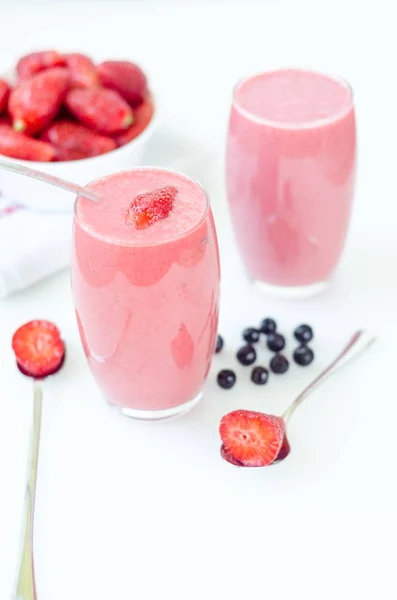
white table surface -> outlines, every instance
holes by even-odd
[[[99,57],[131,57],[146,67],[161,108],[160,130],[146,162],[176,166],[199,178],[210,191],[220,240],[223,276],[220,330],[226,340],[226,351],[214,360],[203,403],[185,418],[161,424],[141,424],[118,416],[105,405],[89,373],[80,347],[66,271],[0,303],[0,599],[11,598],[17,557],[31,407],[31,384],[16,371],[9,343],[13,331],[29,318],[47,318],[59,324],[68,345],[68,359],[62,372],[46,384],[37,505],[35,541],[38,600],[172,599],[266,597],[285,599],[396,598],[394,578],[397,488],[396,483],[397,208],[396,187],[397,92],[396,25],[388,2],[300,2],[181,4],[144,2],[1,3],[0,67],[32,48],[82,49]],[[355,209],[347,247],[334,283],[322,297],[296,303],[280,302],[257,296],[247,284],[228,224],[223,177],[223,149],[232,84],[243,74],[264,68],[293,64],[344,75],[354,86],[359,132],[359,171]],[[222,414],[237,406],[280,413],[299,390],[331,359],[357,325],[367,327],[379,334],[378,342],[367,354],[329,382],[301,408],[292,422],[289,437],[294,451],[282,465],[264,470],[233,469],[219,458],[218,422]],[[307,370],[293,366],[285,377],[273,378],[265,389],[254,388],[245,369],[237,367],[233,356],[241,329],[267,315],[276,317],[285,333],[305,320],[314,325],[316,360]],[[229,393],[216,388],[216,370],[229,365],[238,370],[239,382]]]

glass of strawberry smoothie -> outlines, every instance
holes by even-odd
[[[261,289],[286,297],[303,297],[319,291],[327,284],[337,265],[343,249],[351,211],[355,178],[356,144],[355,118],[351,88],[342,80],[315,72],[296,69],[284,69],[257,74],[240,82],[235,87],[230,117],[227,147],[227,192],[236,238],[249,278]]]
[[[73,295],[80,334],[90,368],[105,398],[128,416],[143,419],[162,419],[187,411],[199,400],[210,366],[217,334],[220,275],[218,247],[214,222],[206,192],[197,182],[181,174],[163,169],[144,167],[113,174],[93,182],[89,186],[104,198],[97,204],[78,196],[76,201],[73,233],[74,237],[71,270]]]

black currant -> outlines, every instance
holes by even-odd
[[[270,363],[270,367],[273,372],[277,374],[281,374],[285,373],[288,369],[289,367],[289,363],[287,359],[284,355],[280,354],[276,354],[271,360]]]
[[[259,328],[261,332],[267,335],[276,331],[276,323],[273,319],[269,318],[266,318],[262,320]]]
[[[312,340],[313,336],[313,332],[312,328],[308,325],[306,324],[302,324],[296,328],[294,332],[294,336],[301,344],[305,344]]]
[[[258,385],[263,385],[267,383],[269,375],[269,371],[265,368],[261,366],[258,366],[254,367],[251,374],[251,378],[252,382]]]
[[[268,335],[267,340],[267,345],[269,349],[270,350],[274,352],[279,352],[284,349],[285,345],[285,338],[280,334],[276,333],[272,333]]]
[[[218,333],[216,343],[215,353],[219,353],[222,349],[224,344],[224,340]]]
[[[219,386],[224,389],[229,389],[233,387],[236,381],[236,375],[233,370],[225,369],[219,372],[217,376],[217,381]]]
[[[260,337],[260,331],[254,328],[250,327],[249,327],[243,330],[243,339],[249,343],[256,343],[259,341]]]
[[[254,363],[256,359],[256,353],[255,349],[252,345],[248,344],[239,349],[236,356],[238,360],[242,365],[247,366],[248,366]]]
[[[308,346],[302,345],[295,349],[293,354],[293,358],[296,363],[301,366],[308,366],[314,359],[314,352]]]

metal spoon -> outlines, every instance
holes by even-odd
[[[37,378],[27,371],[17,362],[17,366],[23,375],[33,378],[33,418],[31,438],[31,445],[28,468],[28,472],[25,495],[24,516],[22,542],[22,549],[16,586],[14,600],[37,600],[35,581],[35,575],[33,551],[33,535],[34,513],[39,452],[41,426],[42,412],[42,401],[43,393],[42,382],[46,377],[54,374],[62,367],[65,356],[65,350],[63,345],[63,355],[61,360],[55,369],[50,371],[41,378]]]
[[[36,600],[36,591],[34,570],[33,547],[33,529],[34,509],[39,451],[42,409],[42,386],[40,380],[34,380],[34,393],[33,420],[30,461],[25,496],[25,520],[23,528],[22,553],[16,587],[15,600]]]
[[[101,196],[90,190],[77,184],[65,180],[48,174],[44,172],[34,169],[12,162],[0,160],[0,169],[6,170],[21,175],[33,178],[58,187],[84,197],[90,200],[97,202],[101,201]]]
[[[372,336],[368,336],[363,330],[358,330],[352,337],[346,345],[333,361],[301,392],[281,416],[285,423],[286,428],[290,419],[297,408],[318,385],[364,351],[374,342],[376,338]],[[277,457],[271,464],[273,465],[278,463],[285,459],[290,453],[290,446],[286,434],[285,434],[282,446]],[[220,451],[222,458],[231,464],[241,467],[250,468],[233,458],[225,449],[222,444]]]

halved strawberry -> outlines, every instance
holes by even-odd
[[[283,420],[279,417],[258,412],[245,410],[237,410],[227,414],[222,418],[219,431],[226,453],[246,467],[260,467],[270,465],[278,455],[283,442],[285,431],[285,425]]]
[[[174,200],[178,192],[174,186],[166,186],[152,191],[141,194],[135,197],[129,206],[126,216],[126,224],[135,226],[138,229],[143,229],[162,219],[166,218],[172,210]]]
[[[58,329],[53,323],[45,320],[33,320],[20,327],[14,334],[12,340],[12,347],[17,359],[17,365],[23,373],[29,376],[37,378],[43,378],[57,371],[63,363],[65,352],[65,348]]]

